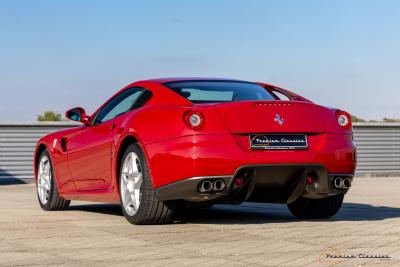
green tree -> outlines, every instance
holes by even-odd
[[[400,118],[386,118],[386,117],[382,120],[385,122],[400,122]]]
[[[61,113],[60,115],[59,113],[52,111],[46,111],[42,114],[37,116],[37,121],[61,121],[62,119]]]
[[[367,121],[363,119],[355,116],[353,115],[351,115],[351,121],[354,122],[365,122]]]

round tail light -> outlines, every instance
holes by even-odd
[[[346,112],[342,111],[337,111],[336,113],[336,117],[338,124],[342,127],[346,129],[350,128],[351,124],[351,119],[350,115]]]
[[[194,130],[198,130],[202,128],[204,124],[204,116],[201,112],[192,110],[188,110],[190,111],[186,111],[183,115],[183,119],[186,125],[190,128]]]

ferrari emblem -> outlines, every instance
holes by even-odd
[[[275,117],[274,121],[278,123],[278,124],[282,126],[284,123],[284,119],[278,114],[276,114]]]

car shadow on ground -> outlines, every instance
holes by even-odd
[[[4,170],[0,168],[0,186],[9,185],[26,184],[27,182],[21,179],[17,178],[11,174]]]
[[[304,221],[295,218],[289,211],[285,205],[250,203],[245,203],[241,205],[216,205],[210,208],[202,208],[186,209],[179,212],[176,217],[175,223],[202,224],[251,224],[274,223],[284,223],[296,221]],[[341,209],[336,216],[328,219],[307,220],[310,221],[324,221],[328,222],[341,221],[376,221],[394,218],[400,218],[400,208],[381,206],[376,206],[368,204],[356,203],[344,203]],[[123,216],[120,206],[111,204],[91,204],[87,205],[72,205],[69,210],[89,212],[100,213],[108,215]]]

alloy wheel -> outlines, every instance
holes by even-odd
[[[39,198],[39,199],[42,205],[46,205],[49,199],[51,187],[51,165],[49,159],[46,155],[43,155],[40,160],[38,167],[38,171],[37,190]]]
[[[131,216],[135,215],[139,207],[142,195],[142,185],[143,175],[141,166],[140,161],[136,153],[132,152],[126,155],[121,173],[120,182],[120,191],[122,203],[123,207],[128,215]]]

